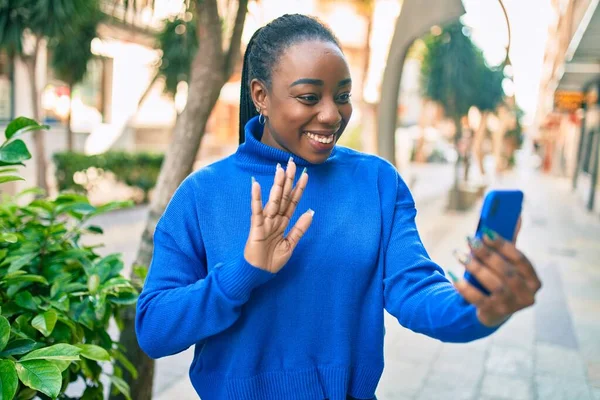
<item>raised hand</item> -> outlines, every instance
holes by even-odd
[[[278,163],[268,202],[263,209],[260,184],[253,179],[252,184],[251,207],[252,213],[250,231],[244,252],[244,256],[247,262],[256,267],[274,273],[278,272],[287,263],[299,241],[311,224],[314,212],[310,209],[301,216],[285,238],[283,235],[290,221],[301,198],[308,181],[308,175],[305,169],[294,188],[294,181],[296,170],[296,165],[291,157],[285,171]]]
[[[455,281],[456,288],[467,301],[476,306],[478,319],[486,326],[497,326],[518,310],[528,307],[534,304],[536,294],[541,287],[541,283],[533,266],[526,256],[515,247],[516,235],[513,242],[505,240],[496,233],[490,231],[484,235],[483,241],[475,238],[468,239],[471,250],[471,255],[464,254],[458,255],[458,259],[475,278],[490,292],[489,297],[465,280]]]

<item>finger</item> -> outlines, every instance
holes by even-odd
[[[294,189],[291,194],[291,199],[285,212],[285,216],[289,219],[291,219],[301,199],[308,182],[308,175],[305,169],[301,175]]]
[[[488,268],[476,258],[462,252],[455,251],[454,254],[457,259],[481,284],[481,285],[491,293],[504,293],[505,289],[503,281],[495,272]]]
[[[292,252],[293,251],[310,226],[312,222],[314,214],[313,210],[310,209],[302,215],[298,220],[294,226],[290,231],[286,238],[290,244],[290,248]]]
[[[535,294],[541,287],[541,283],[533,265],[526,256],[515,247],[514,243],[505,240],[496,233],[491,230],[484,235],[484,243],[496,252],[500,254],[510,265],[514,267],[519,274],[524,277],[527,285]]]
[[[264,212],[265,217],[269,218],[273,218],[278,212],[280,205],[283,191],[283,187],[285,176],[284,172],[280,165],[281,164],[277,164],[276,171],[274,178],[274,182],[271,188],[270,192],[269,201],[265,207]]]
[[[256,240],[262,240],[262,228],[264,224],[264,220],[262,203],[261,188],[259,183],[252,176],[251,199],[251,236]]]
[[[480,308],[484,307],[487,303],[487,296],[478,289],[465,280],[462,279],[454,283],[454,285],[463,298],[469,303],[474,305],[475,307]]]
[[[291,195],[296,172],[296,165],[292,157],[290,157],[285,174],[285,182],[283,187],[282,200],[278,211],[279,215],[285,215],[288,206],[291,200]]]
[[[530,305],[533,300],[535,292],[528,287],[527,282],[527,278],[519,271],[517,267],[507,260],[492,248],[486,245],[478,244],[476,240],[471,240],[470,243],[475,258],[476,258],[490,270],[493,271],[502,282],[501,286],[497,287],[495,294],[501,297],[500,303],[505,303],[516,302],[523,306]]]

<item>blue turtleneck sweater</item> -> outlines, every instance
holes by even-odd
[[[174,354],[195,345],[195,355],[190,371],[190,379],[202,400],[236,399],[243,400],[345,399],[347,395],[357,398],[372,398],[383,370],[384,309],[396,317],[403,327],[444,341],[465,342],[485,336],[493,332],[478,321],[474,307],[465,302],[424,249],[415,225],[415,204],[407,186],[392,165],[377,157],[336,146],[325,163],[314,165],[294,155],[299,175],[306,166],[310,180],[289,227],[309,208],[315,211],[313,223],[282,270],[274,274],[255,268],[244,260],[243,251],[250,227],[251,176],[261,183],[264,199],[268,198],[277,163],[286,164],[290,154],[261,143],[262,127],[254,117],[246,126],[246,140],[233,155],[193,173],[180,185],[158,223],[154,236],[154,253],[148,276],[137,306],[136,327],[139,345],[153,359]]]

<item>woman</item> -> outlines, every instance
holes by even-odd
[[[471,239],[472,257],[463,260],[467,267],[492,294],[488,297],[463,280],[453,286],[424,250],[415,225],[415,205],[409,190],[393,166],[378,157],[335,146],[352,114],[350,73],[346,60],[334,35],[317,20],[301,15],[283,15],[255,33],[246,49],[242,76],[240,146],[235,154],[190,175],[177,190],[157,226],[154,237],[154,257],[138,305],[136,326],[140,346],[153,358],[173,355],[195,344],[195,355],[190,371],[191,382],[202,399],[372,399],[383,369],[384,307],[406,328],[444,341],[463,342],[481,338],[495,331],[513,312],[532,304],[540,283],[530,262],[511,244],[492,234],[482,242]],[[297,216],[297,207],[307,211]],[[261,198],[269,196],[265,206]]]

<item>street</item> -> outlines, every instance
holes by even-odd
[[[474,399],[491,400],[500,399],[523,400],[531,399],[600,400],[600,269],[597,262],[600,258],[600,219],[586,212],[580,200],[570,189],[569,181],[526,170],[512,173],[495,182],[492,187],[517,187],[525,191],[523,222],[518,245],[534,263],[544,285],[533,308],[517,313],[500,330],[490,337],[467,344],[444,344],[400,327],[395,319],[386,313],[385,370],[377,392],[378,398],[384,400]],[[414,195],[419,213],[416,221],[424,243],[432,259],[460,276],[463,270],[451,254],[454,248],[466,249],[466,236],[474,232],[479,212],[479,204],[467,213],[445,213],[446,193],[452,178],[452,167],[448,165],[428,165],[411,170]],[[146,213],[145,207],[117,212],[100,218],[96,222],[105,229],[103,253],[122,252],[127,266],[133,261]],[[155,398],[163,400],[176,398],[180,400],[197,398],[186,375],[194,352],[192,348],[177,355],[158,360],[154,385]]]

